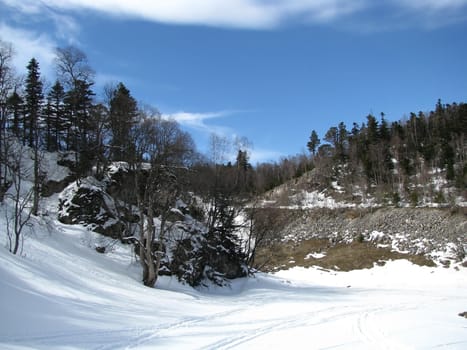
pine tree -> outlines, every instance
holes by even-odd
[[[8,111],[10,118],[10,127],[12,132],[15,136],[19,138],[21,134],[22,125],[24,121],[24,99],[19,95],[15,89],[14,91],[8,99],[7,104]]]
[[[307,147],[310,152],[314,156],[315,156],[317,149],[320,143],[320,140],[316,131],[314,130],[312,130],[309,141],[307,144]]]
[[[112,160],[128,160],[130,151],[129,146],[131,145],[130,134],[131,129],[135,124],[138,113],[136,100],[131,96],[130,92],[123,83],[119,83],[110,102],[110,113],[109,117],[110,129],[112,133],[111,148]]]
[[[42,109],[43,95],[42,89],[43,85],[40,79],[39,65],[36,59],[32,57],[27,67],[28,71],[26,79],[25,94],[25,125],[23,126],[26,130],[27,134],[26,136],[29,147],[36,147],[39,143],[39,120],[41,116]]]
[[[91,117],[92,117],[93,99],[94,93],[91,89],[93,83],[79,80],[74,83],[74,88],[67,92],[64,99],[65,107],[65,114],[70,126],[67,136],[68,149],[76,152],[76,170],[79,176],[85,175],[90,169],[95,155],[91,148],[92,142],[91,138],[93,123]]]
[[[337,154],[338,158],[344,161],[347,156],[348,142],[348,132],[346,128],[346,125],[342,122],[340,122],[338,126],[338,137],[337,150]]]
[[[62,84],[57,80],[47,95],[47,109],[45,118],[46,118],[46,145],[48,151],[60,150],[61,146],[60,137],[63,131],[65,131],[68,127],[69,121],[65,117],[65,113],[64,100],[66,95]]]
[[[392,170],[394,169],[394,165],[392,160],[391,147],[390,140],[391,142],[391,135],[384,113],[381,113],[381,121],[379,127],[379,133],[378,131],[380,142],[380,152],[381,158],[378,160],[379,162],[382,175],[382,181],[386,184],[392,183]]]
[[[41,116],[43,96],[42,87],[42,83],[40,79],[39,65],[36,59],[32,58],[27,67],[28,71],[26,80],[25,93],[25,117],[27,121],[28,131],[28,144],[33,149],[34,155],[34,178],[33,201],[32,214],[37,215],[38,213],[41,179],[40,168],[39,147],[40,139],[39,120]]]
[[[367,140],[369,144],[374,144],[378,143],[379,134],[378,131],[378,123],[376,119],[373,115],[372,116],[371,114],[367,116],[367,128],[366,132]]]

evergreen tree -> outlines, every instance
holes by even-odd
[[[62,84],[57,80],[48,93],[47,98],[46,123],[46,146],[48,151],[61,150],[61,145],[60,138],[62,133],[69,128],[69,121],[65,117],[65,111],[64,100],[66,95]]]
[[[388,124],[384,117],[384,113],[381,113],[381,121],[379,127],[379,133],[380,144],[379,148],[381,157],[379,160],[381,174],[383,183],[387,184],[392,183],[392,172],[394,168],[393,159],[391,152],[391,134],[389,129]]]
[[[66,125],[67,128],[65,137],[68,150],[72,150],[76,152],[76,170],[79,176],[85,175],[90,170],[95,157],[95,140],[92,139],[92,129],[95,123],[92,120],[93,98],[95,94],[92,90],[94,72],[89,65],[86,54],[75,47],[70,46],[65,48],[58,48],[56,52],[56,62],[57,72],[63,86],[68,89],[64,98]]]
[[[24,120],[24,101],[22,97],[18,93],[16,89],[14,91],[8,99],[7,103],[7,107],[10,118],[10,128],[13,134],[17,137],[21,137],[21,133],[22,127]]]
[[[64,99],[66,117],[69,122],[70,127],[67,134],[68,149],[72,150],[76,152],[76,170],[79,176],[84,175],[88,172],[91,167],[94,156],[92,148],[91,150],[92,141],[90,137],[93,125],[91,118],[92,116],[91,112],[93,107],[93,99],[94,93],[91,89],[93,83],[79,80],[75,82],[74,88],[68,91]]]
[[[123,83],[119,83],[110,102],[110,111],[109,118],[110,130],[112,134],[111,147],[111,158],[114,160],[128,160],[130,151],[131,140],[130,139],[130,131],[135,124],[138,116],[137,103]]]
[[[42,109],[43,94],[42,89],[42,83],[40,79],[39,65],[36,59],[32,58],[27,67],[28,71],[26,79],[25,94],[25,120],[27,121],[28,133],[28,144],[33,149],[34,155],[34,181],[32,214],[37,215],[38,211],[40,192],[40,188],[42,175],[40,172],[39,141],[39,119],[41,115]]]
[[[239,193],[245,193],[251,190],[251,184],[249,180],[249,174],[252,167],[249,161],[249,157],[247,151],[238,150],[235,166],[235,170],[236,174],[235,179],[236,188]]]
[[[320,143],[320,140],[316,131],[314,130],[312,130],[309,140],[308,144],[307,142],[307,147],[310,152],[314,156],[315,156],[317,149]]]
[[[25,89],[25,122],[23,126],[26,130],[27,142],[30,147],[36,147],[39,143],[39,120],[41,116],[43,97],[43,90],[42,92],[43,85],[40,79],[39,65],[36,59],[32,57],[27,67],[28,73],[27,73]]]
[[[378,131],[378,123],[375,117],[371,114],[367,116],[367,127],[366,132],[367,140],[368,144],[374,144],[378,143],[379,134]]]
[[[388,124],[385,118],[384,119],[385,115],[384,113],[381,113],[381,120],[379,128],[379,135],[381,140],[386,143],[389,143],[391,136]]]
[[[346,151],[348,147],[348,133],[345,125],[342,121],[337,127],[331,127],[326,133],[324,139],[332,145],[334,150],[334,156],[338,159],[343,161],[346,156]]]
[[[346,125],[342,122],[340,122],[338,126],[338,136],[337,151],[337,155],[341,160],[345,160],[348,147],[348,132],[346,128]]]

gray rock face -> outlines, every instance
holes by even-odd
[[[382,208],[377,210],[363,209],[320,209],[300,210],[293,214],[294,218],[283,231],[287,233],[286,239],[297,239],[324,238],[339,242],[350,242],[360,237],[377,245],[384,245],[399,251],[415,254],[424,254],[434,258],[440,258],[443,253],[455,261],[461,261],[466,258],[467,242],[467,213],[462,209],[457,210],[425,208]]]
[[[59,213],[58,218],[60,222],[67,224],[82,224],[88,227],[94,231],[113,238],[121,238],[125,236],[125,229],[126,227],[123,215],[124,211],[123,208],[117,208],[115,200],[106,193],[104,184],[92,178],[86,178],[81,181],[80,184],[74,183],[68,186],[62,194],[59,200]]]

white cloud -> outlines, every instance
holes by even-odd
[[[9,8],[8,16],[6,16],[4,21],[10,25],[15,24],[15,26],[26,27],[37,24],[48,24],[52,23],[55,29],[53,34],[56,38],[69,44],[76,44],[78,35],[80,31],[80,25],[73,17],[60,11],[57,11],[57,8],[50,7],[45,1],[39,0],[23,0],[19,1],[15,0],[0,0],[0,5],[3,4]]]
[[[21,12],[22,12],[26,14],[34,15],[39,13],[42,12],[43,7],[43,3],[41,1],[23,0],[25,1],[11,0],[0,0],[0,3],[4,3],[6,5],[16,9]]]
[[[418,10],[425,11],[448,10],[454,10],[462,7],[467,5],[467,0],[394,0],[395,3],[402,7]]]
[[[394,24],[388,28],[398,27],[397,25],[404,28],[411,27],[420,27],[426,29],[431,30],[451,25],[463,21],[467,18],[467,14],[465,10],[467,9],[467,0],[390,0],[390,2],[394,7],[394,12],[400,15],[399,18],[399,23]]]
[[[207,123],[207,119],[208,120],[225,117],[233,113],[229,111],[225,111],[202,113],[192,113],[183,111],[170,114],[163,114],[163,118],[172,119],[176,121],[183,126],[194,129],[200,131],[209,135],[214,134],[225,136],[234,133],[230,128],[223,126],[215,125]]]
[[[225,137],[226,139],[232,147],[227,147],[230,149],[227,153],[226,158],[231,161],[235,161],[237,155],[236,144],[242,141],[245,143],[240,147],[243,149],[247,149],[249,154],[251,164],[255,164],[263,162],[274,161],[285,155],[283,153],[273,150],[261,149],[257,149],[252,146],[251,142],[238,137],[237,133],[231,128],[218,125],[214,125],[208,122],[214,119],[223,118],[239,112],[240,111],[217,111],[219,112],[199,113],[179,112],[171,114],[163,114],[164,118],[176,120],[181,125],[185,127],[201,131],[204,136],[196,141],[208,144],[208,139],[213,134],[221,137]]]
[[[36,58],[39,63],[42,76],[51,78],[53,75],[53,60],[54,62],[56,43],[51,38],[46,35],[40,34],[30,31],[13,28],[3,23],[0,23],[0,36],[4,41],[12,43],[15,54],[13,59],[13,63],[17,72],[21,74],[26,71],[26,67],[31,58]]]
[[[52,11],[48,11],[47,18],[51,18],[55,25],[56,30],[55,31],[55,36],[60,39],[65,40],[68,44],[73,45],[78,43],[77,37],[80,31],[80,27],[78,23],[72,17],[54,12]]]
[[[467,5],[467,0],[385,0],[379,1],[361,0],[196,0],[33,0],[0,0],[4,4],[15,10],[29,15],[34,14],[36,18],[41,14],[54,20],[58,29],[56,35],[62,35],[72,39],[79,30],[79,25],[70,17],[71,11],[93,11],[122,18],[135,18],[162,23],[257,29],[270,29],[293,23],[330,23],[341,26],[343,21],[349,27],[371,27],[378,23],[389,30],[404,27],[424,25],[423,18],[429,16],[431,21],[439,21],[442,25],[457,21],[465,15],[459,11]],[[408,23],[396,22],[398,18]]]
[[[298,19],[317,22],[330,21],[357,11],[363,8],[367,0],[278,0],[274,1],[254,0],[166,0],[155,1],[151,0],[46,0],[23,0],[21,8],[27,11],[37,10],[39,2],[47,9],[66,10],[92,10],[117,16],[141,18],[148,20],[165,23],[206,25],[210,26],[248,28],[272,28],[278,26],[287,21]],[[12,0],[2,0],[11,6]]]

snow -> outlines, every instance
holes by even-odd
[[[326,255],[325,253],[317,252],[313,252],[315,253],[310,253],[306,255],[304,259],[307,260],[311,258],[317,259],[321,259],[325,257]]]
[[[47,179],[59,182],[63,180],[70,175],[70,170],[66,167],[58,165],[58,160],[59,154],[55,152],[44,152],[43,157],[41,163],[41,167],[46,173]]]
[[[369,240],[371,241],[375,241],[377,242],[382,240],[386,236],[383,232],[377,231],[375,230],[370,233]]]
[[[11,255],[6,247],[5,218],[0,207],[0,349],[260,349],[301,348],[326,349],[467,349],[467,320],[457,315],[467,309],[467,269],[418,267],[402,259],[369,269],[346,272],[329,271],[316,268],[296,268],[271,274],[258,273],[253,277],[234,280],[229,288],[211,287],[198,290],[182,285],[174,278],[160,277],[154,289],[144,287],[140,281],[140,268],[129,245],[122,245],[78,226],[66,226],[55,221],[53,217],[33,218],[33,231],[27,231],[22,254],[18,256]],[[96,245],[108,246],[107,254],[99,254],[94,249]]]
[[[355,204],[343,202],[339,202],[330,196],[326,196],[325,192],[312,191],[312,192],[303,191],[298,194],[291,197],[293,203],[299,203],[291,206],[288,206],[283,208],[296,209],[301,209],[324,208],[328,208],[332,209],[341,208],[350,208],[355,207]]]

